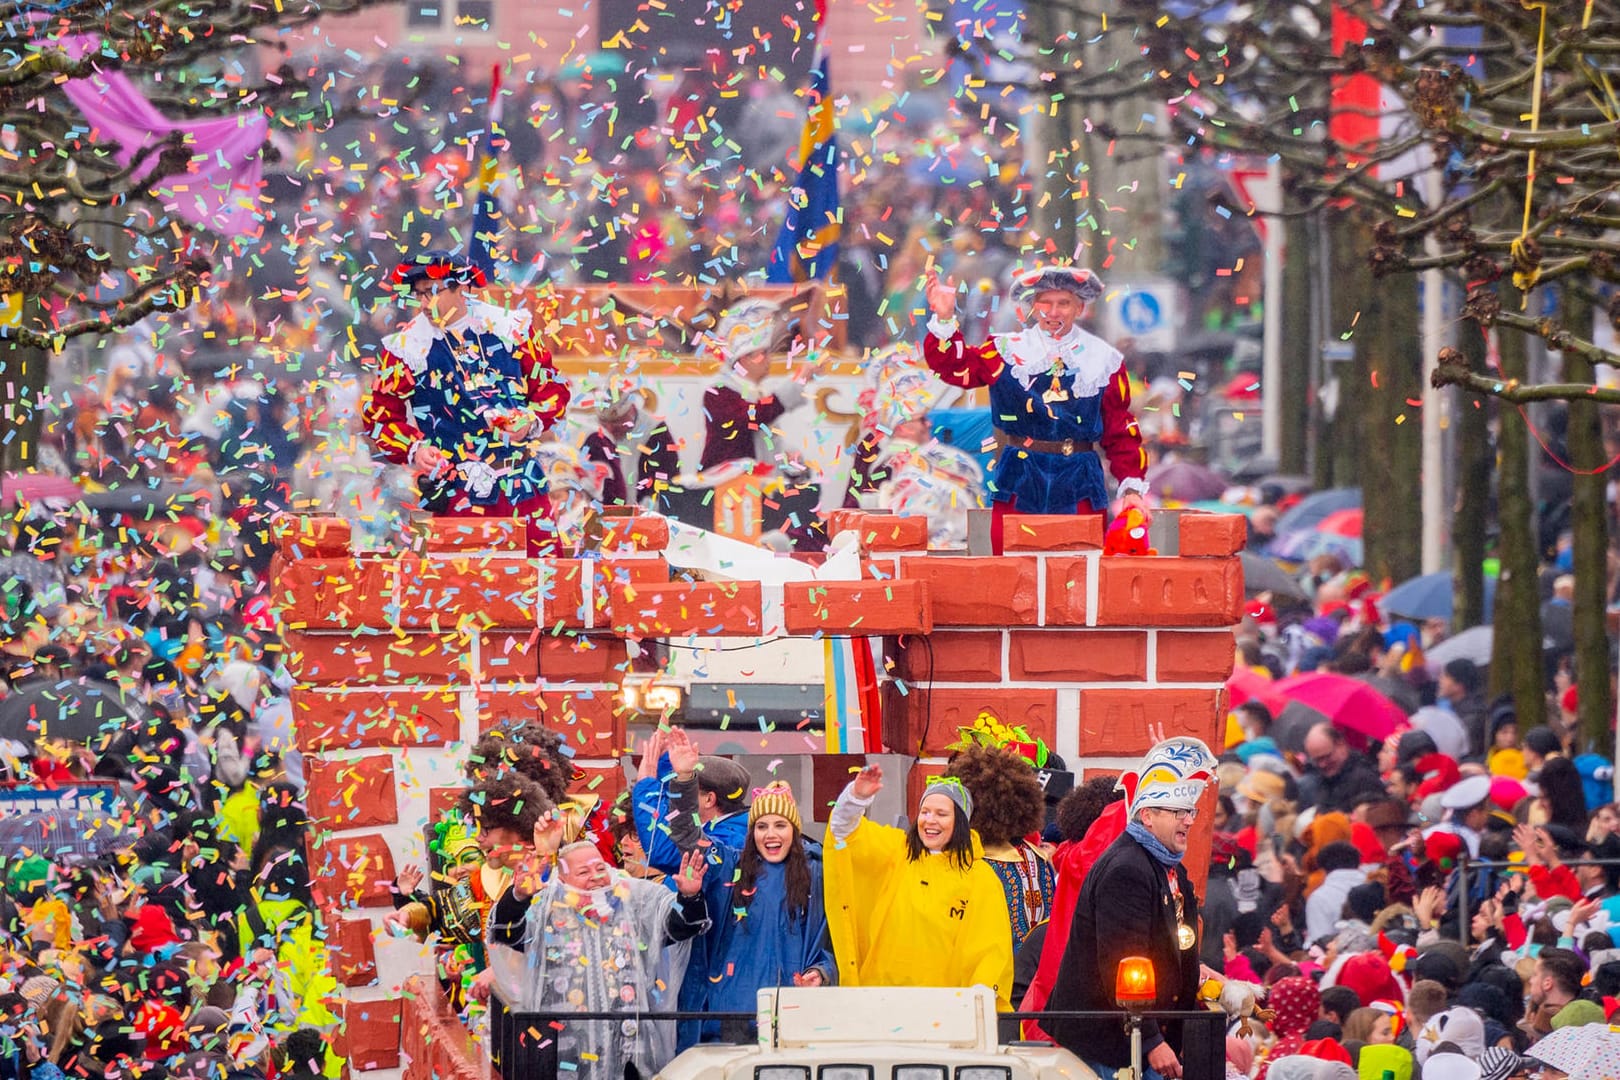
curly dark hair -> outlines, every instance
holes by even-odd
[[[1045,819],[1044,794],[1031,764],[1023,757],[1007,749],[974,746],[954,754],[944,774],[959,779],[972,795],[974,811],[971,824],[987,847],[1007,845],[1043,827]]]
[[[1117,790],[1117,778],[1110,776],[1097,776],[1087,780],[1073,789],[1060,800],[1056,809],[1056,822],[1063,841],[1079,843],[1090,828],[1110,804],[1123,798],[1123,794]]]
[[[501,725],[483,734],[473,746],[465,767],[467,778],[475,783],[508,770],[513,770],[540,784],[554,805],[568,800],[568,788],[573,772],[572,762],[564,752],[565,741],[563,736],[533,721],[525,721],[515,724]]]
[[[541,816],[555,809],[556,805],[542,786],[533,779],[519,771],[507,771],[480,779],[462,795],[459,806],[460,811],[476,822],[481,833],[500,828],[508,829],[525,838],[531,837]]]

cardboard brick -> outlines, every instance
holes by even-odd
[[[1236,662],[1234,634],[1228,630],[1201,632],[1165,630],[1157,634],[1157,653],[1156,676],[1159,682],[1208,682],[1223,683],[1232,675]]]
[[[421,524],[420,531],[425,549],[430,552],[455,552],[496,551],[522,555],[527,551],[527,524],[520,519],[499,517],[431,517]]]
[[[902,646],[899,665],[900,677],[911,683],[942,681],[947,682],[999,682],[1003,677],[1002,652],[1003,632],[998,630],[976,631],[957,631],[937,630],[924,638],[907,639]]]
[[[903,551],[924,552],[928,547],[928,520],[921,516],[901,516],[871,511],[844,508],[832,511],[828,519],[829,539],[845,532],[855,533],[862,550],[868,552]]]
[[[576,765],[576,770],[584,774],[570,785],[571,793],[595,795],[611,803],[628,787],[623,767],[618,764],[605,764],[583,763]]]
[[[313,556],[344,557],[351,553],[351,527],[347,519],[335,516],[306,515],[289,513],[278,513],[272,517],[271,527],[278,551],[290,559],[300,559]]]
[[[1008,658],[1009,676],[1011,681],[1048,683],[1075,682],[1139,681],[1146,677],[1147,635],[1144,631],[1110,631],[1093,629],[1069,631],[1047,630],[1017,630],[1010,633]]]
[[[328,629],[386,628],[394,618],[396,567],[394,560],[312,557],[288,560],[281,565],[271,592],[272,600],[280,610],[283,625],[289,630]]]
[[[311,819],[323,830],[343,830],[397,824],[398,818],[393,760],[386,752],[349,759],[312,757],[305,764],[307,784],[306,805]]]
[[[892,690],[885,695],[885,734],[891,750],[900,753],[931,755],[944,755],[949,744],[958,740],[960,728],[971,726],[981,711],[989,711],[1009,725],[1026,727],[1032,736],[1045,740],[1048,745],[1055,745],[1056,690],[989,688],[947,688],[919,686],[902,695]]]
[[[449,630],[464,626],[493,627],[537,627],[540,616],[540,574],[534,560],[454,555],[420,559],[400,559],[399,564],[398,624],[403,628]]]
[[[335,904],[343,908],[392,906],[392,887],[396,874],[392,853],[381,833],[330,835],[310,843],[310,871],[312,884],[318,903]]]
[[[1087,622],[1087,576],[1090,571],[1090,560],[1083,557],[1053,556],[1045,559],[1045,613],[1044,624],[1048,626],[1085,626]]]
[[[304,753],[381,746],[446,745],[459,739],[458,693],[451,691],[376,690],[340,693],[296,686],[290,693],[299,748]]]
[[[614,553],[630,551],[662,552],[669,546],[670,532],[668,521],[663,516],[648,514],[637,514],[628,518],[602,518],[604,529],[599,548],[603,553]]]
[[[962,557],[936,556],[906,557],[900,560],[901,579],[920,579],[928,584],[935,627],[969,626],[996,627],[1036,624],[1038,613],[1038,561],[1032,556]]]
[[[299,682],[350,685],[374,683],[443,684],[466,682],[470,677],[470,646],[465,635],[424,633],[392,634],[303,633],[289,630],[285,641],[288,669]]]
[[[1103,515],[1098,514],[1072,515],[1018,515],[1006,516],[1003,527],[1003,550],[1007,552],[1050,552],[1088,550],[1099,550],[1103,547],[1104,529]]]
[[[591,580],[595,569],[595,560],[557,558],[542,560],[541,599],[542,606],[541,627],[549,632],[564,628],[579,629],[586,625],[583,603],[584,583]]]
[[[1225,627],[1237,623],[1241,617],[1243,597],[1241,562],[1236,558],[1213,559],[1209,558],[1129,557],[1104,557],[1100,561],[1098,626],[1188,627],[1193,626]]]
[[[624,721],[616,692],[611,690],[567,691],[524,689],[488,689],[479,692],[479,732],[499,726],[535,720],[564,738],[566,746],[579,758],[612,758],[622,752],[625,742]]]
[[[712,636],[758,636],[761,632],[761,586],[754,582],[711,583],[710,582],[634,586],[614,591],[609,600],[614,632],[637,638]]]
[[[1150,725],[1162,725],[1166,735],[1188,735],[1217,747],[1220,716],[1218,709],[1220,693],[1215,690],[1163,689],[1086,689],[1081,691],[1079,746],[1082,756],[1134,756],[1144,754],[1151,747]]]
[[[432,787],[428,789],[429,823],[437,823],[444,814],[456,808],[467,791],[466,787],[457,786],[455,787]]]
[[[1247,538],[1247,519],[1241,514],[1186,512],[1179,515],[1179,554],[1183,557],[1225,557],[1237,554],[1245,547]]]
[[[616,692],[609,690],[583,691],[562,691],[548,690],[541,693],[541,720],[547,728],[563,736],[566,745],[578,758],[611,758],[623,754],[626,743],[624,712]]]
[[[785,590],[784,622],[788,633],[803,635],[831,634],[900,635],[930,633],[932,626],[928,585],[914,579],[880,583],[836,582],[789,583]]]
[[[352,1069],[363,1071],[399,1068],[403,1006],[399,997],[382,1000],[346,1001],[342,1004],[342,1024],[334,1040],[334,1051],[347,1061]]]
[[[551,683],[617,684],[627,667],[627,653],[622,640],[607,634],[585,634],[572,631],[549,632],[535,630],[524,632],[493,632],[481,636],[479,681],[531,682],[542,678]]]
[[[377,981],[377,967],[375,958],[371,923],[368,919],[343,917],[334,915],[326,919],[327,943],[332,971],[342,986],[352,988],[374,985]]]

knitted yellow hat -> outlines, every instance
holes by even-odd
[[[802,823],[799,810],[790,787],[783,783],[774,783],[766,787],[755,790],[749,812],[749,825],[751,829],[760,817],[766,815],[775,815],[783,817],[791,823],[796,831],[802,832]]]

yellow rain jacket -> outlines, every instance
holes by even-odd
[[[841,844],[829,836],[823,851],[826,909],[841,985],[946,987],[989,986],[995,990],[999,1010],[1011,1012],[1010,995],[1013,979],[1012,933],[1005,894],[997,875],[984,861],[978,833],[972,833],[973,863],[963,872],[944,854],[926,854],[914,862],[908,859],[905,831],[863,819]]]

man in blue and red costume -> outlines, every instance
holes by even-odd
[[[969,389],[988,386],[998,454],[989,486],[993,505],[993,550],[1000,553],[1007,514],[1105,513],[1110,504],[1102,464],[1093,449],[1100,443],[1120,491],[1116,514],[1131,506],[1148,516],[1145,454],[1135,419],[1130,410],[1130,390],[1121,352],[1077,325],[1088,305],[1103,293],[1103,283],[1087,269],[1064,266],[1039,266],[1018,274],[1014,284],[1015,300],[1030,311],[1031,325],[1017,332],[993,335],[989,343],[968,346],[955,320],[957,283],[929,278],[927,296],[932,315],[923,347],[928,366],[948,384]]]
[[[399,265],[390,280],[419,311],[401,330],[383,339],[383,365],[365,406],[364,419],[382,457],[416,471],[424,508],[437,515],[515,517],[526,521],[530,554],[546,551],[554,542],[544,465],[530,445],[562,418],[571,396],[568,387],[558,376],[549,351],[532,335],[530,312],[504,309],[467,294],[486,285],[484,273],[458,254],[432,250]]]

